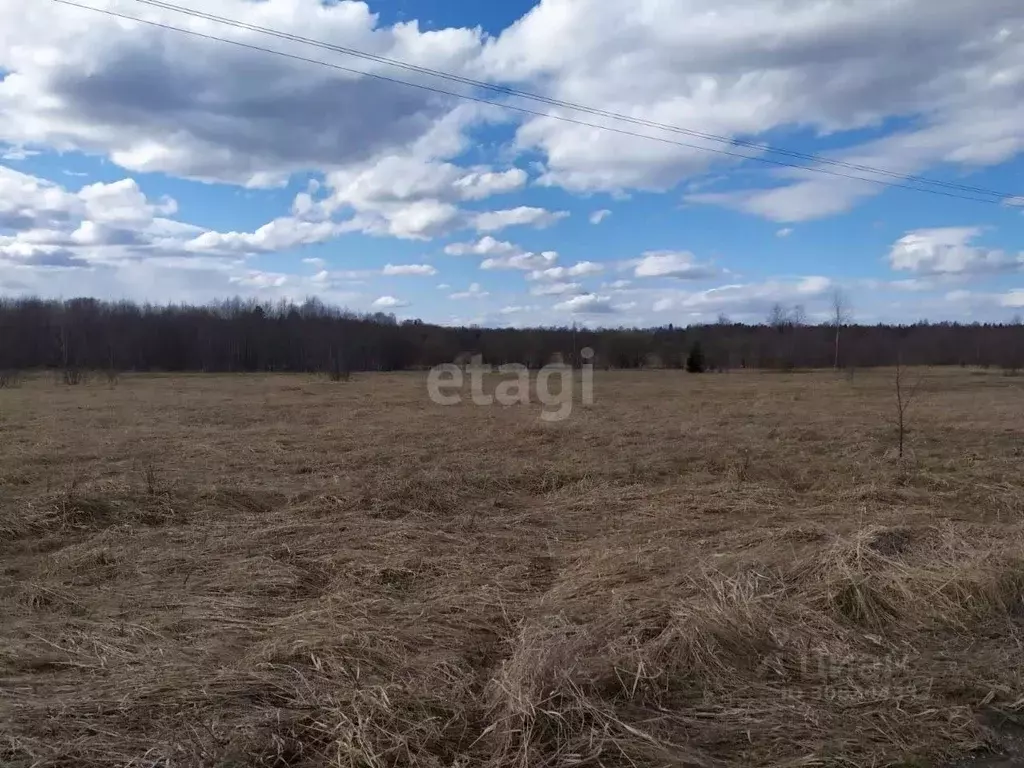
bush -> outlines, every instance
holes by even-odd
[[[690,373],[703,373],[706,368],[706,363],[702,348],[698,342],[695,342],[691,348],[686,360],[686,370]]]
[[[87,375],[84,370],[76,368],[65,368],[62,373],[62,380],[65,385],[73,386],[85,383],[87,379]]]

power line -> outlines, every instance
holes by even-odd
[[[51,0],[57,3],[207,40],[219,42],[250,50],[274,55],[293,60],[322,66],[347,73],[496,107],[502,108],[537,117],[546,118],[590,128],[716,154],[778,166],[880,185],[889,188],[899,188],[976,202],[1000,204],[1016,196],[977,188],[977,192],[997,199],[969,196],[937,189],[856,176],[825,168],[795,164],[764,157],[683,142],[663,137],[640,133],[608,125],[593,123],[566,116],[543,112],[516,105],[496,101],[384,75],[351,68],[334,63],[277,50],[138,17],[108,9],[98,8],[70,0]],[[879,170],[871,170],[877,173],[885,173],[909,180],[913,178]],[[242,22],[230,22],[229,25],[245,28]],[[185,15],[202,15],[184,8]],[[750,147],[765,150],[761,145],[749,143]],[[962,191],[974,191],[965,186]],[[326,42],[323,47],[331,49]],[[288,33],[278,33],[286,37]]]
[[[139,3],[166,10],[336,52],[362,59],[502,94],[660,130],[686,135],[732,146],[743,147],[802,160],[928,185],[1004,199],[1017,196],[984,188],[932,179],[926,177],[895,172],[880,168],[797,151],[715,134],[703,132],[596,108],[470,78],[347,47],[321,41],[212,14],[161,0],[134,0]]]

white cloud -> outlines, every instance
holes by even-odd
[[[49,3],[0,0],[0,154],[10,163],[39,152],[80,151],[115,168],[255,187],[279,186],[297,173],[301,192],[270,221],[255,229],[233,222],[216,232],[180,220],[175,201],[147,196],[133,178],[70,189],[0,167],[0,290],[89,291],[101,296],[202,297],[238,291],[274,298],[313,290],[348,297],[339,284],[367,271],[331,272],[320,259],[302,276],[255,269],[256,256],[330,241],[351,232],[421,241],[465,231],[480,239],[446,246],[446,253],[481,256],[483,269],[522,269],[538,283],[531,292],[572,297],[598,265],[558,267],[552,251],[535,253],[490,235],[511,226],[549,228],[569,213],[530,205],[536,198],[491,205],[495,195],[533,192],[532,181],[585,193],[671,190],[684,183],[689,201],[725,205],[778,222],[777,237],[790,235],[788,224],[840,213],[882,188],[876,184],[794,169],[766,171],[761,180],[723,187],[736,161],[695,149],[512,113],[175,33]],[[203,10],[385,56],[725,137],[804,135],[808,151],[826,136],[832,158],[914,174],[947,167],[952,177],[1007,161],[1024,151],[1024,6],[1017,0],[938,4],[924,0],[786,2],[782,0],[639,0],[626,16],[605,0],[540,0],[522,19],[491,38],[479,29],[429,29],[412,22],[387,26],[364,3],[311,0],[209,0]],[[945,290],[967,275],[1020,269],[1024,254],[979,246],[976,227],[908,231],[889,252],[892,268],[916,275],[898,290]],[[758,302],[816,295],[824,278],[816,282],[781,279],[693,293],[633,287],[645,306]],[[697,277],[717,272],[685,252],[649,252],[629,265],[637,277]],[[258,33],[225,27],[122,0],[97,0],[99,5],[254,44],[267,42]],[[505,119],[515,131],[513,146],[497,146],[477,129]],[[641,128],[682,143],[722,147],[695,136]],[[611,214],[589,204],[582,215],[596,225]],[[388,265],[400,275],[430,265]],[[381,64],[363,62],[371,72],[391,72]],[[914,40],[914,57],[906,57],[906,40]],[[602,294],[628,288],[613,282]]]
[[[551,226],[560,220],[568,216],[568,212],[562,211],[550,211],[543,208],[523,206],[517,208],[484,212],[476,215],[473,220],[473,225],[479,232],[489,232],[496,231],[513,226],[530,226],[536,228],[545,228]]]
[[[566,311],[576,314],[608,314],[616,312],[616,308],[612,305],[610,297],[593,294],[583,294],[566,300],[555,305],[555,310]]]
[[[534,281],[541,280],[560,281],[572,277],[582,277],[601,273],[604,269],[603,265],[598,263],[587,261],[583,261],[576,264],[570,267],[553,267],[545,269],[532,271],[526,278]]]
[[[910,231],[893,244],[888,257],[892,269],[933,275],[950,274],[972,274],[1016,270],[1024,266],[1024,252],[1013,255],[997,249],[989,249],[971,244],[983,233],[980,227],[948,227]]]
[[[480,200],[495,194],[507,193],[519,190],[526,184],[528,177],[525,171],[517,168],[513,168],[503,172],[483,171],[473,171],[454,181],[453,185],[460,194],[460,198],[466,200]]]
[[[522,251],[518,246],[506,241],[499,241],[488,235],[475,242],[469,243],[460,242],[450,244],[443,249],[446,254],[456,256],[474,255],[497,256],[521,253]]]
[[[530,293],[535,296],[553,296],[562,295],[580,292],[582,288],[581,284],[572,282],[557,282],[532,286]]]
[[[521,187],[526,181],[526,173],[515,168],[499,172],[480,167],[467,169],[435,159],[430,153],[433,147],[415,147],[404,153],[379,157],[358,166],[327,174],[325,183],[333,191],[318,207],[324,216],[350,210],[355,215],[344,225],[346,230],[407,239],[428,239],[473,226],[480,214],[463,210],[458,204],[467,201],[476,201]]]
[[[389,295],[378,297],[372,304],[372,308],[384,309],[408,307],[409,303],[393,296]]]
[[[557,252],[549,251],[540,253],[526,252],[518,253],[486,259],[481,264],[481,269],[490,270],[507,270],[511,269],[526,270],[543,270],[554,264],[558,258]]]
[[[929,0],[787,3],[745,0],[640,0],[626,17],[604,0],[544,0],[493,39],[478,29],[423,29],[415,22],[384,26],[364,3],[311,0],[210,0],[204,10],[431,68],[518,86],[550,96],[722,137],[754,137],[798,125],[825,136],[880,125],[888,118],[902,118],[912,129],[835,153],[842,160],[914,174],[942,162],[967,169],[1003,162],[1024,149],[1021,60],[1024,55],[1023,10],[1016,0],[945,4],[938,12]],[[458,168],[446,162],[472,145],[466,133],[489,119],[523,119],[509,113],[355,75],[49,3],[0,0],[5,25],[0,41],[0,142],[9,147],[47,147],[105,156],[129,170],[256,186],[280,184],[292,173],[321,173],[336,206],[353,210],[352,231],[426,239],[474,222],[457,204],[524,188],[528,176],[521,168]],[[738,162],[700,149],[725,146],[690,134],[638,129],[688,146],[648,140],[537,116],[526,119],[516,130],[515,149],[540,153],[541,182],[577,191],[668,190],[712,167]],[[776,189],[756,189],[705,198],[782,221],[799,221],[843,210],[879,188],[871,183],[785,170]],[[261,35],[134,3],[127,12],[256,45],[268,43]],[[359,66],[374,74],[394,73],[385,65],[363,60]],[[400,174],[406,155],[423,167]],[[506,225],[483,218],[481,232]],[[914,58],[906,59],[907,39],[914,39]],[[614,126],[612,119],[572,115]],[[728,145],[729,152],[757,152]]]
[[[939,13],[929,0],[791,3],[744,0],[639,0],[628,15],[604,0],[545,0],[486,47],[482,62],[494,78],[524,83],[548,96],[708,134],[749,137],[796,125],[825,135],[880,125],[887,117],[915,117],[914,126],[897,138],[835,153],[839,158],[913,174],[943,162],[969,167],[1002,162],[1024,148],[1024,106],[1020,100],[1024,8],[1012,0],[945,4]],[[655,142],[542,117],[529,118],[516,133],[519,148],[540,151],[546,160],[540,181],[578,191],[643,189],[663,192],[713,166],[738,162],[703,150],[701,146],[751,155],[758,151],[643,127],[622,126],[691,146]],[[792,191],[757,192],[747,198],[718,200],[780,220],[798,221],[842,210],[881,187],[832,177],[792,173]],[[914,40],[914,60],[906,58],[906,40]],[[588,122],[609,123],[605,118],[574,114]]]
[[[252,233],[234,232],[206,232],[196,237],[185,245],[187,249],[199,253],[237,253],[241,254],[264,253],[272,253],[297,247],[325,242],[336,237],[343,231],[341,226],[333,222],[304,220],[288,216],[276,219],[262,226]]]
[[[23,161],[29,158],[40,154],[40,152],[26,149],[22,147],[9,147],[0,149],[0,160],[11,162],[16,162]]]
[[[457,300],[475,298],[487,298],[490,294],[482,289],[479,283],[472,283],[466,291],[458,292],[451,294],[449,298]]]
[[[396,265],[388,264],[382,269],[382,274],[388,276],[420,275],[429,276],[435,275],[438,271],[432,265],[426,264],[418,264]]]
[[[255,270],[249,270],[245,274],[230,277],[228,282],[243,286],[258,288],[276,288],[284,286],[288,281],[288,276],[283,274],[264,272]]]
[[[709,264],[697,262],[694,255],[690,252],[660,251],[649,251],[637,262],[634,271],[635,277],[674,277],[684,279],[703,279],[720,274],[720,270]]]
[[[169,197],[152,202],[133,179],[89,185],[74,193],[57,184],[0,166],[0,229],[14,233],[0,235],[0,293],[28,293],[42,295],[85,295],[114,299],[131,298],[147,301],[208,301],[239,293],[269,299],[289,298],[300,301],[314,292],[327,301],[343,304],[359,296],[338,284],[337,275],[293,275],[250,268],[245,261],[249,254],[311,239],[316,229],[290,219],[278,220],[252,234],[206,232],[200,227],[172,218],[178,207]]]
[[[558,258],[557,252],[547,251],[540,253],[526,252],[518,246],[506,241],[500,241],[488,235],[475,242],[453,243],[445,247],[445,253],[456,256],[471,255],[485,255],[489,257],[480,264],[482,270],[537,270],[549,267],[556,263]]]
[[[148,200],[133,179],[87,185],[75,194],[52,182],[0,166],[0,231],[9,230],[15,234],[0,236],[0,256],[26,263],[37,262],[41,265],[67,267],[119,262],[124,260],[187,255],[187,241],[202,233],[203,229],[163,216],[177,211],[177,203],[168,197],[156,203]]]
[[[833,286],[831,279],[820,276],[808,276],[795,281],[771,280],[760,283],[734,284],[719,286],[703,291],[665,291],[653,304],[654,311],[682,310],[693,313],[712,314],[728,310],[756,320],[775,303],[801,303],[808,300],[824,298]]]
[[[302,258],[303,263],[308,264],[312,266],[317,268],[321,268],[325,266],[326,262],[324,259],[317,257]]]
[[[276,184],[295,171],[339,169],[423,140],[453,111],[451,102],[413,88],[387,87],[375,80],[139,24],[122,22],[96,13],[51,3],[24,4],[17,0],[1,0],[0,13],[8,22],[0,36],[0,69],[11,73],[0,85],[0,140],[15,145],[40,145],[104,155],[129,170],[259,186]],[[269,0],[257,4],[239,0],[211,0],[202,9],[250,23],[443,70],[459,70],[480,51],[480,29],[420,31],[416,25],[378,26],[378,19],[365,4],[348,2],[326,5],[316,0]],[[99,6],[254,45],[268,45],[263,35],[149,7],[105,1]],[[359,67],[367,71],[392,73],[389,67],[363,61]],[[316,58],[316,52],[288,49]]]
[[[510,315],[536,312],[540,309],[534,305],[519,306],[521,305],[514,305],[512,306],[507,306],[503,307],[498,311],[502,315]]]

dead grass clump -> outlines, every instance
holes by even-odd
[[[923,529],[913,533],[905,529],[870,526],[849,536],[837,537],[826,550],[810,554],[787,575],[812,604],[850,623],[874,629],[893,626],[922,629],[944,626],[963,627],[970,623],[1002,618],[1020,612],[1024,602],[1024,560],[1011,540],[990,541],[981,547],[949,529]]]
[[[569,624],[559,618],[544,622],[523,624],[512,642],[508,655],[487,689],[489,728],[484,732],[492,750],[490,765],[522,768],[589,764],[612,766],[651,764],[652,760],[671,758],[673,764],[699,766],[713,764],[709,759],[681,745],[665,744],[647,732],[643,725],[635,725],[619,717],[614,707],[596,693],[592,667],[606,658],[602,652],[607,639],[587,627]]]
[[[20,511],[20,520],[0,524],[0,531],[7,533],[14,539],[32,535],[51,533],[68,534],[77,531],[97,531],[112,526],[127,524],[159,526],[182,520],[185,506],[175,504],[170,498],[143,496],[128,494],[120,497],[97,495],[68,490]]]
[[[449,518],[459,513],[466,501],[467,488],[462,476],[442,470],[425,470],[398,471],[388,468],[373,476],[370,482],[364,484],[351,503],[353,510],[361,511],[371,516],[392,520],[400,519],[408,515],[418,515],[439,519]]]

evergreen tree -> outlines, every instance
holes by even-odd
[[[687,372],[692,373],[704,373],[706,366],[704,354],[699,342],[694,342],[690,350],[685,364]]]

